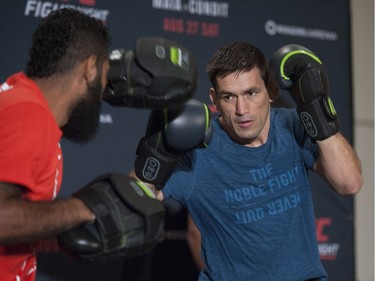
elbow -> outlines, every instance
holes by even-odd
[[[352,195],[354,195],[358,193],[362,187],[363,183],[363,179],[362,175],[359,175],[357,179],[353,184],[352,189]]]
[[[361,174],[360,174],[355,177],[354,176],[351,180],[344,183],[341,188],[335,190],[341,195],[353,195],[357,194],[360,190],[363,184],[363,178]]]

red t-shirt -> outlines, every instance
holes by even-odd
[[[17,73],[7,79],[5,83],[0,86],[0,182],[13,183],[24,187],[24,197],[31,200],[53,200],[59,192],[61,186],[63,161],[61,148],[59,143],[62,133],[42,93],[35,83],[22,73]],[[36,251],[33,243],[28,245],[6,246],[0,246],[0,280],[5,281],[25,280],[29,281],[35,279],[36,263]]]

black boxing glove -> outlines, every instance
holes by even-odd
[[[96,219],[92,224],[87,223],[80,225],[58,236],[58,240],[60,247],[71,256],[82,261],[98,262],[109,261],[120,258],[132,258],[151,251],[163,238],[164,220],[165,211],[162,203],[153,198],[153,193],[140,182],[120,174],[110,174],[99,177],[72,195],[84,202],[95,215]]]
[[[312,139],[317,140],[324,140],[337,133],[340,127],[336,112],[332,102],[328,95],[330,89],[328,77],[321,61],[313,52],[303,46],[291,44],[284,46],[275,52],[270,63],[270,67],[273,72],[273,78],[276,79],[281,89],[288,90],[297,105],[297,110],[307,132]]]
[[[158,109],[180,105],[192,97],[196,89],[197,83],[197,65],[194,57],[190,50],[175,42],[167,39],[155,37],[145,37],[137,40],[133,51],[120,49],[112,51],[110,55],[110,67],[108,75],[108,82],[103,96],[103,100],[114,106],[125,106],[139,108],[145,108]]]
[[[157,189],[161,189],[172,173],[182,155],[187,151],[194,148],[205,147],[209,144],[212,135],[211,120],[211,112],[205,104],[193,99],[180,106],[169,109],[159,110],[153,110],[150,115],[145,137],[142,138],[137,149],[137,157],[135,161],[135,172],[138,178],[145,182],[154,184]]]

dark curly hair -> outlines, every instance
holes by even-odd
[[[34,31],[32,39],[32,45],[29,51],[29,58],[26,65],[25,74],[30,77],[34,77],[45,78],[55,74],[66,74],[79,63],[92,55],[97,56],[97,61],[98,67],[108,56],[108,49],[111,42],[111,39],[108,31],[101,21],[83,14],[73,9],[64,8],[51,12],[47,17],[43,18],[36,30]]]
[[[268,64],[265,56],[261,50],[254,46],[246,42],[236,41],[237,42],[232,42],[218,49],[210,59],[206,66],[206,72],[213,87],[216,89],[217,85],[217,77],[224,77],[232,73],[240,73],[249,71],[255,67],[258,67],[262,78],[269,93],[270,99],[275,100],[278,94],[278,88],[271,78]]]

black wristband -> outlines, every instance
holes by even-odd
[[[335,111],[332,102],[327,95],[314,99],[306,105],[301,106],[297,108],[298,113],[305,128],[310,137],[315,140],[322,140],[326,139],[335,134],[339,131],[340,125]]]
[[[161,189],[172,173],[177,165],[179,160],[179,155],[175,155],[168,153],[164,150],[161,149],[162,145],[158,147],[160,151],[159,151],[151,144],[145,138],[141,140],[137,149],[137,153],[138,155],[135,161],[135,172],[138,178],[142,181],[149,183],[154,184],[157,189]]]

